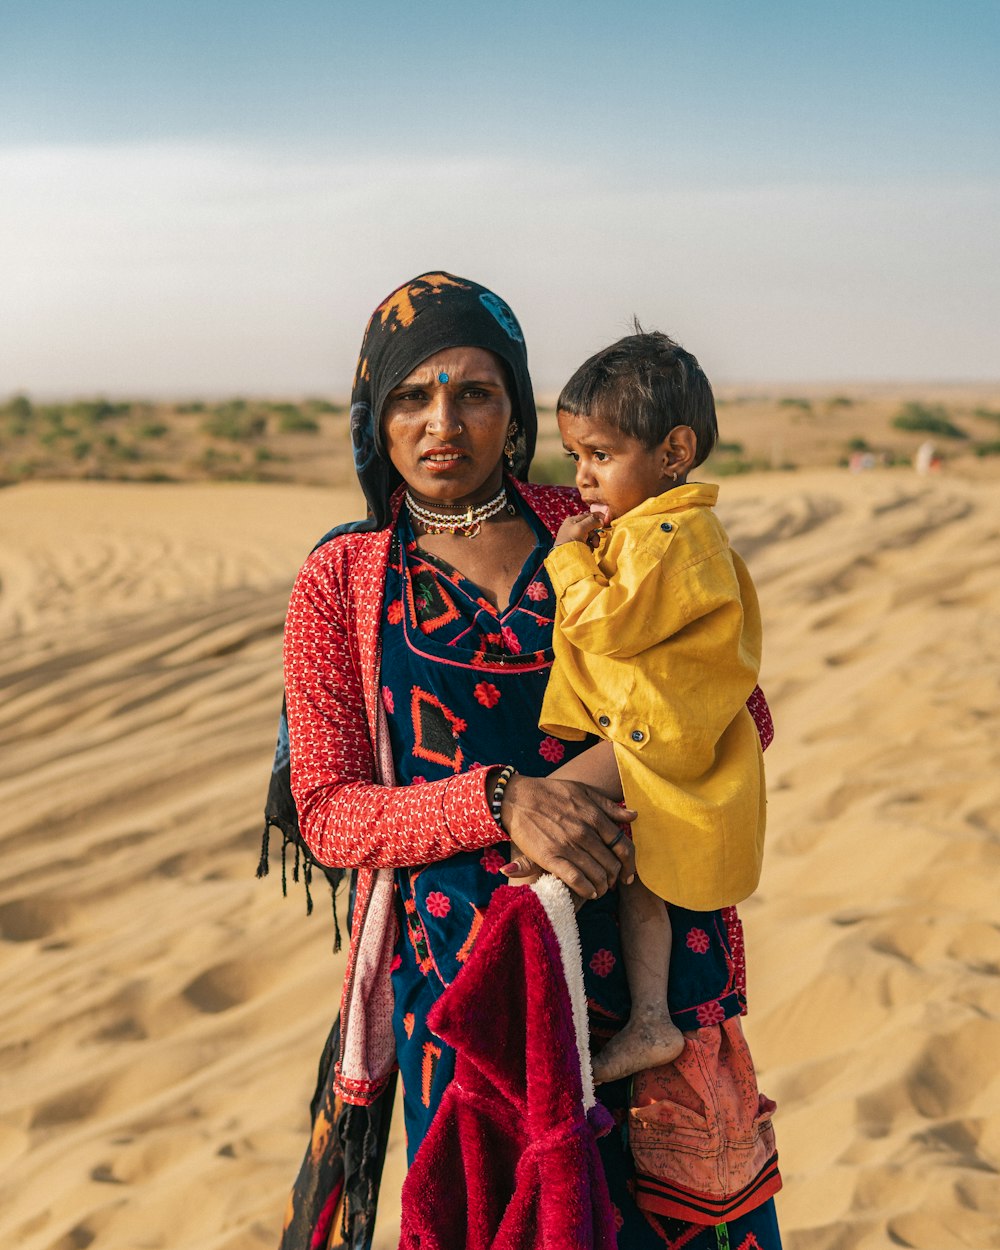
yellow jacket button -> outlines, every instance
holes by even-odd
[[[601,727],[608,727],[610,724],[610,718],[606,715],[602,715],[598,717],[598,722]]]
[[[642,731],[638,730],[633,730],[631,734],[632,740],[636,742],[640,742],[644,740],[644,735]]]
[[[668,522],[663,522],[660,527],[662,531],[666,532],[670,532],[672,529],[672,524]]]

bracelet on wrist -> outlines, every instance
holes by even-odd
[[[490,808],[491,814],[499,829],[503,829],[501,818],[501,808],[505,790],[508,783],[515,772],[515,767],[510,764],[501,769],[494,786],[490,801]]]

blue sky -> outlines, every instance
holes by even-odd
[[[554,389],[585,355],[625,330],[633,313],[679,337],[720,381],[997,378],[1000,295],[999,4],[974,2],[764,3],[609,3],[367,4],[201,0],[7,0],[0,8],[0,262],[6,275],[0,297],[0,391],[166,393],[344,391],[367,313],[395,283],[426,268],[446,268],[494,285],[522,317],[539,389]]]

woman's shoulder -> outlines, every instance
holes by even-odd
[[[298,581],[328,583],[332,580],[342,584],[348,579],[356,580],[359,575],[376,582],[383,579],[391,540],[391,529],[372,530],[370,520],[340,525],[329,531],[317,542],[299,570]]]
[[[517,480],[515,484],[519,492],[544,525],[554,534],[566,517],[581,512],[584,506],[578,491],[574,487],[536,484]]]

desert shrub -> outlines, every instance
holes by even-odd
[[[126,402],[113,403],[103,398],[87,401],[79,401],[70,406],[67,415],[76,421],[87,425],[98,424],[111,418],[127,414],[130,408],[130,404]]]
[[[742,455],[744,451],[744,445],[737,441],[718,441],[713,449],[713,455],[718,454]]]
[[[178,404],[176,408],[176,412],[183,415],[190,414],[197,414],[205,411],[205,404],[199,400],[185,403]]]
[[[973,415],[979,418],[995,422],[1000,423],[1000,411],[984,407],[978,407],[973,410]]]
[[[846,444],[848,452],[867,452],[872,450],[871,446],[865,438],[861,437],[853,437]]]
[[[262,463],[283,463],[287,462],[289,458],[274,451],[268,447],[263,445],[255,448],[254,455],[254,461],[259,464]]]
[[[310,414],[291,404],[277,405],[273,409],[278,413],[278,426],[280,431],[286,433],[316,433],[320,428],[319,422]]]
[[[892,420],[892,425],[896,428],[907,431],[929,433],[944,437],[956,439],[965,439],[969,437],[966,431],[957,426],[950,420],[947,409],[942,405],[929,405],[918,402],[907,402]]]
[[[139,424],[136,431],[138,437],[142,439],[159,439],[164,437],[169,433],[169,427],[164,422],[154,419],[147,419]]]
[[[324,414],[331,414],[338,411],[338,406],[323,398],[311,398],[305,401],[305,407],[314,412]]]
[[[266,417],[248,409],[245,400],[234,400],[221,406],[207,416],[202,423],[203,431],[214,437],[234,441],[249,441],[261,436],[266,428]]]
[[[832,397],[827,401],[830,408],[841,408],[852,407],[854,403],[853,399],[844,395],[837,395]]]
[[[85,459],[90,453],[92,449],[92,444],[89,440],[83,439],[79,439],[72,444],[71,453],[74,459],[79,461]]]
[[[11,396],[6,405],[6,412],[10,417],[27,422],[34,412],[30,399],[26,394],[19,393]]]
[[[810,400],[799,397],[783,397],[779,402],[779,406],[799,409],[805,412],[812,412],[812,404]]]
[[[983,443],[977,446],[974,453],[979,457],[984,457],[1000,455],[1000,440]]]

